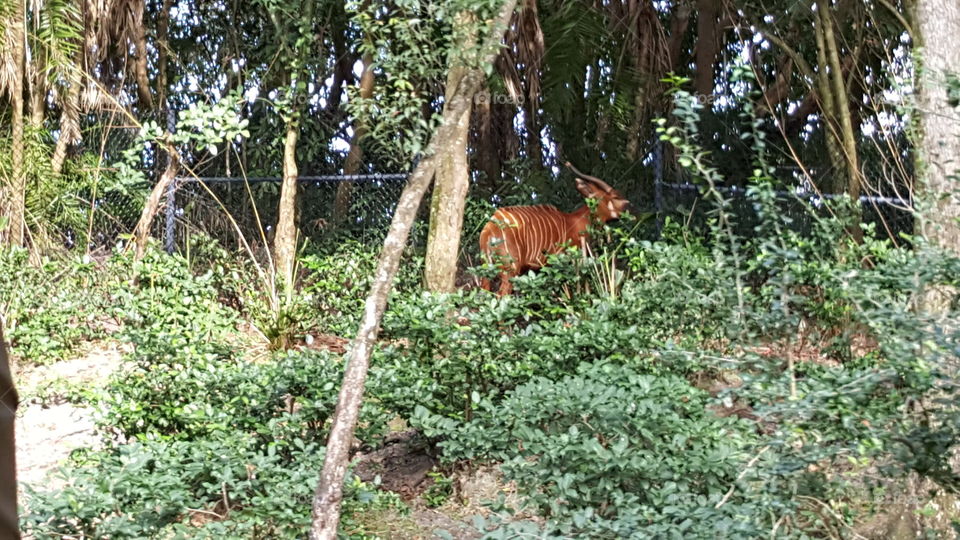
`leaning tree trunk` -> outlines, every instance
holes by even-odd
[[[960,49],[946,36],[960,36],[960,8],[955,0],[919,0],[916,5],[916,30],[922,46],[918,101],[919,121],[917,197],[922,201],[918,232],[936,245],[960,254],[960,113],[955,105],[949,102],[946,90],[948,85],[947,75],[960,73]],[[952,293],[927,295],[928,307],[937,311],[945,311]]]
[[[15,8],[8,31],[12,34],[13,47],[12,56],[14,63],[14,77],[11,85],[12,127],[11,156],[12,175],[0,202],[3,206],[3,216],[7,218],[7,227],[6,244],[16,246],[24,245],[25,225],[25,201],[26,177],[24,167],[24,102],[23,95],[26,63],[25,54],[25,19],[24,2],[14,2]]]
[[[169,144],[167,148],[168,162],[167,167],[148,197],[134,231],[135,253],[135,259],[140,260],[145,254],[151,226],[159,208],[161,202],[168,188],[177,176],[180,166],[179,153]]]
[[[467,192],[469,188],[470,173],[467,151],[472,106],[468,108],[455,125],[446,150],[437,157],[435,178],[425,259],[425,285],[428,290],[436,292],[452,292],[455,288],[457,264]],[[460,85],[467,74],[478,69],[465,66],[459,61],[455,61],[449,71],[446,84],[445,101],[458,93]],[[462,27],[475,24],[472,15],[462,12],[458,17],[459,23]],[[468,35],[461,49],[468,49],[475,46],[475,35]]]
[[[0,538],[19,538],[19,525],[17,515],[17,493],[15,447],[15,422],[18,399],[13,380],[2,329],[2,322],[0,322]]]
[[[324,465],[314,496],[310,539],[315,540],[331,540],[336,538],[342,499],[342,486],[349,459],[349,450],[358,418],[371,354],[376,341],[387,298],[399,265],[400,259],[421,200],[434,174],[438,157],[448,150],[450,142],[455,138],[463,117],[469,113],[473,96],[485,81],[480,70],[471,70],[461,80],[454,95],[445,103],[442,124],[431,139],[426,154],[415,169],[402,193],[380,256],[371,290],[366,300],[363,317],[349,354],[327,445]],[[498,51],[496,46],[502,38],[502,30],[508,23],[516,5],[516,0],[506,0],[481,51],[483,64],[491,65]]]

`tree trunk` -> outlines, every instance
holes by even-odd
[[[23,86],[25,78],[25,19],[24,2],[14,2],[15,9],[10,22],[10,32],[13,36],[14,48],[11,55],[14,62],[14,79],[11,86],[11,119],[12,123],[11,164],[12,172],[10,181],[6,188],[6,192],[0,199],[0,203],[4,206],[2,215],[7,218],[6,243],[13,246],[23,246],[25,236],[25,200],[26,178],[24,167],[25,142],[24,137],[24,90]]]
[[[697,26],[696,59],[696,69],[694,81],[694,88],[697,96],[712,96],[714,88],[714,66],[718,51],[719,42],[717,34],[720,3],[715,0],[697,0]],[[709,109],[710,99],[703,99],[705,109]]]
[[[833,103],[840,123],[840,138],[846,170],[846,192],[855,200],[859,198],[861,187],[860,175],[856,143],[856,135],[852,120],[842,66],[839,55],[839,49],[834,31],[834,23],[830,8],[830,0],[817,0],[817,4],[823,31],[833,93],[835,98]]]
[[[456,125],[443,153],[436,158],[436,173],[431,204],[430,220],[425,260],[425,286],[427,290],[438,292],[452,292],[455,288],[457,264],[466,198],[469,188],[470,174],[467,153],[471,112],[473,107],[469,107]],[[452,66],[448,74],[445,95],[445,102],[458,93],[458,87],[469,72],[477,70],[458,63]],[[458,17],[459,24],[465,27],[475,24],[472,15],[461,13]],[[468,35],[465,39],[466,43],[461,48],[465,49],[475,46],[475,35]]]
[[[139,104],[142,111],[153,110],[153,100],[149,81],[147,65],[148,61],[147,54],[147,48],[146,31],[143,20],[145,8],[145,2],[141,1],[135,7],[138,20],[134,26],[135,44],[135,51],[134,66]]]
[[[169,39],[169,27],[170,13],[174,0],[164,0],[157,22],[157,37],[156,41],[158,54],[157,69],[157,97],[158,107],[165,122],[167,107],[167,91],[168,79],[167,74]]]
[[[525,103],[525,111],[524,118],[525,124],[526,144],[525,144],[527,156],[531,167],[535,170],[540,170],[543,166],[543,150],[540,130],[538,104],[532,99],[528,98]]]
[[[671,27],[668,48],[670,56],[669,63],[671,71],[678,71],[684,38],[688,27],[691,13],[691,6],[686,3],[680,3],[677,7],[675,12],[671,20]]]
[[[960,112],[948,102],[946,73],[956,74],[960,68],[960,49],[945,36],[960,36],[960,6],[953,0],[918,0],[916,10],[916,28],[922,51],[922,65],[918,71],[919,77],[918,107],[920,127],[917,162],[917,195],[920,200],[921,215],[918,224],[919,233],[938,246],[960,254]],[[931,305],[935,310],[946,307],[944,298],[940,305]]]
[[[0,538],[20,539],[17,511],[16,451],[15,444],[15,423],[18,398],[12,376],[1,324],[0,322]]]
[[[359,414],[370,357],[377,338],[380,323],[405,244],[422,198],[435,172],[436,160],[447,151],[450,142],[456,138],[462,118],[469,113],[473,96],[485,81],[481,71],[470,70],[461,81],[456,92],[445,104],[442,124],[431,139],[426,154],[412,174],[401,196],[382,250],[370,292],[366,300],[363,318],[347,358],[345,371],[327,445],[324,466],[319,479],[313,502],[310,538],[314,540],[332,540],[336,538],[342,499],[342,486],[349,459],[349,450]],[[516,6],[516,0],[506,0],[482,49],[484,64],[492,64],[497,52],[496,46],[502,38],[502,29],[506,27]]]
[[[860,225],[861,217],[859,202],[862,181],[859,166],[856,135],[852,120],[850,105],[850,98],[847,93],[842,66],[839,55],[839,48],[834,31],[834,22],[830,7],[830,0],[817,0],[817,6],[823,28],[823,34],[830,71],[831,87],[834,94],[833,104],[839,120],[840,128],[839,139],[845,165],[846,193],[854,200],[854,215],[848,233],[858,242],[862,240],[863,233]]]
[[[431,204],[430,222],[425,260],[425,285],[428,290],[436,292],[452,292],[455,288],[458,255],[467,193],[469,188],[470,175],[467,154],[467,143],[469,134],[470,110],[462,114],[448,143],[450,148],[437,158],[435,182]]]
[[[829,67],[824,28],[824,19],[822,12],[818,10],[814,27],[817,50],[818,65],[816,77],[817,92],[820,102],[820,106],[825,142],[832,169],[830,180],[819,187],[824,191],[834,193],[839,191],[839,183],[832,179],[843,170],[845,166],[840,140],[840,129],[836,117],[835,103],[838,98],[834,94],[829,77]]]
[[[296,151],[299,129],[299,123],[296,118],[288,120],[284,142],[283,167],[283,178],[278,212],[279,216],[274,239],[274,258],[276,266],[276,274],[282,282],[287,304],[292,300],[294,288],[294,276],[297,241],[296,210],[296,198],[298,174],[298,169],[296,159]]]
[[[138,261],[144,256],[151,226],[168,188],[178,174],[180,162],[178,152],[171,146],[167,146],[168,165],[148,197],[138,222],[134,230],[135,257]]]
[[[77,81],[71,81],[62,102],[62,109],[60,123],[60,131],[51,160],[51,166],[54,174],[60,175],[65,160],[68,147],[81,136],[79,121],[80,103],[81,78]]]
[[[475,150],[475,165],[483,174],[488,193],[495,193],[501,178],[501,167],[499,147],[501,142],[496,136],[494,118],[494,106],[491,102],[491,94],[488,87],[479,92],[475,101],[472,117],[475,135],[472,145]]]
[[[351,141],[351,145],[343,169],[343,175],[353,175],[358,173],[362,164],[363,156],[361,142],[367,131],[364,118],[356,118],[354,125],[354,131]],[[349,209],[353,187],[353,183],[345,180],[338,185],[333,208],[333,230],[337,230],[349,214]],[[363,70],[360,81],[360,100],[370,100],[373,95],[375,79],[373,71],[371,54],[363,54]]]

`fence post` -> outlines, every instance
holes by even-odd
[[[653,158],[655,186],[654,187],[654,203],[656,215],[656,237],[659,241],[664,223],[663,210],[663,142],[658,140],[655,144]]]
[[[176,199],[175,194],[178,183],[176,176],[167,187],[166,194],[165,221],[165,229],[164,240],[165,250],[168,254],[172,254],[174,250],[175,240],[175,231]],[[175,115],[173,110],[167,107],[167,129],[169,133],[173,134],[176,129]],[[168,161],[171,158],[167,156]]]

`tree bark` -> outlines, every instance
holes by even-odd
[[[921,218],[918,222],[919,233],[936,245],[960,254],[960,112],[948,102],[946,73],[957,74],[960,69],[960,50],[947,36],[960,36],[960,6],[953,0],[918,0],[916,7],[916,32],[920,40],[922,65],[918,71],[919,77],[918,109],[920,126],[917,162],[918,177],[917,196],[920,200]],[[941,310],[946,307],[946,298],[942,301],[928,302],[933,309]]]
[[[696,59],[696,70],[694,80],[694,88],[697,96],[712,96],[714,88],[714,66],[719,48],[718,31],[719,3],[715,0],[697,0],[697,28]],[[710,99],[704,99],[705,109],[709,109]]]
[[[274,257],[277,275],[282,282],[285,298],[288,303],[292,300],[294,288],[294,277],[297,239],[296,212],[296,198],[298,174],[298,168],[296,160],[296,149],[299,131],[299,121],[292,117],[287,123],[284,145],[283,164],[283,178],[278,212],[279,216],[274,239]]]
[[[79,121],[80,107],[80,97],[81,83],[77,81],[71,81],[61,105],[60,133],[56,142],[51,161],[51,167],[55,175],[61,174],[68,147],[81,136]]]
[[[20,539],[17,511],[16,451],[15,444],[15,423],[18,398],[12,376],[2,328],[2,321],[0,321],[0,538]]]
[[[494,112],[489,87],[478,92],[474,105],[474,110],[471,116],[474,129],[474,138],[472,145],[475,151],[474,157],[476,168],[482,171],[487,191],[491,193],[495,192],[501,179],[500,142],[495,133]]]
[[[424,279],[426,289],[435,292],[452,292],[455,288],[456,271],[466,198],[469,187],[470,175],[467,151],[472,106],[460,117],[444,152],[437,158],[435,179],[431,205],[430,220],[426,250]],[[458,91],[458,87],[470,71],[476,71],[476,68],[469,68],[457,61],[452,66],[448,74],[444,101],[450,100]],[[474,17],[462,12],[458,17],[459,23],[463,28],[474,25]],[[465,41],[459,48],[466,49],[475,46],[476,36],[467,34]]]
[[[167,106],[167,91],[168,79],[167,74],[169,39],[169,25],[170,13],[174,0],[164,0],[157,22],[157,39],[156,39],[158,55],[157,68],[157,101],[164,120],[165,121]]]
[[[141,1],[136,5],[138,22],[134,26],[135,48],[134,69],[139,103],[142,110],[147,111],[153,109],[153,100],[149,80],[147,65],[148,60],[147,55],[147,48],[146,31],[143,19],[143,15],[146,8],[145,2]]]
[[[861,189],[861,184],[856,142],[856,136],[852,120],[842,66],[839,55],[839,49],[834,31],[834,23],[830,8],[830,0],[817,0],[817,4],[823,29],[823,35],[826,47],[827,58],[832,89],[835,97],[833,105],[839,118],[840,130],[839,137],[841,144],[846,171],[846,192],[855,200],[859,198]]]
[[[818,9],[814,27],[817,49],[818,67],[816,75],[817,95],[820,101],[820,107],[826,147],[833,171],[832,178],[842,170],[844,170],[845,163],[840,142],[840,129],[837,121],[835,102],[839,99],[834,93],[829,77],[829,67],[824,28],[825,24],[822,12]],[[819,186],[824,191],[832,193],[839,191],[839,187],[836,181],[831,180],[827,185]]]
[[[354,124],[354,130],[348,155],[344,163],[343,175],[353,175],[358,173],[362,164],[363,154],[361,143],[367,132],[364,118],[357,118]],[[339,184],[336,192],[333,211],[333,230],[337,230],[338,226],[347,218],[354,184],[348,180]],[[373,62],[372,56],[368,53],[363,55],[363,70],[360,81],[360,100],[368,100],[372,98],[374,89],[375,79],[372,66]]]
[[[350,350],[328,441],[324,464],[314,496],[310,539],[315,540],[332,540],[336,538],[342,499],[342,486],[348,463],[350,446],[358,418],[371,354],[378,335],[380,323],[405,244],[422,198],[434,175],[437,157],[446,151],[448,143],[455,138],[463,116],[469,113],[473,96],[484,82],[482,73],[472,69],[461,81],[451,99],[445,103],[442,124],[431,138],[426,154],[412,174],[401,196],[380,256],[371,290],[366,300],[363,318]],[[506,27],[516,6],[516,0],[506,0],[499,13],[481,50],[483,64],[492,64],[497,52],[497,45],[502,38],[502,29]]]
[[[296,150],[300,127],[300,120],[305,100],[297,88],[298,83],[305,74],[306,58],[312,48],[307,44],[300,44],[297,53],[299,57],[296,63],[299,67],[286,74],[288,84],[292,99],[290,115],[286,120],[286,130],[284,138],[283,175],[278,212],[278,219],[273,244],[275,278],[281,281],[284,293],[284,305],[289,305],[292,301],[295,289],[295,269],[298,238],[297,215],[297,196],[299,172],[296,157]],[[315,11],[315,0],[305,0],[303,7],[304,20],[311,21]],[[322,43],[322,37],[312,37]],[[278,32],[283,30],[277,25]]]
[[[134,231],[135,253],[135,259],[140,260],[144,256],[151,226],[168,187],[175,179],[179,171],[179,153],[171,146],[167,146],[168,165],[148,197]]]
[[[528,96],[524,104],[524,129],[526,137],[525,145],[527,156],[531,167],[535,170],[539,170],[543,168],[543,148],[539,118],[539,107],[538,100],[539,96]]]
[[[15,72],[11,90],[12,124],[11,159],[11,179],[6,188],[7,192],[0,201],[4,205],[3,214],[7,218],[6,243],[12,246],[23,246],[25,237],[25,200],[26,178],[24,167],[25,142],[24,137],[24,85],[26,64],[25,53],[25,11],[24,2],[14,2],[15,9],[10,22],[10,31],[13,36],[14,48],[11,55],[15,65]]]
[[[669,64],[672,71],[677,71],[679,65],[683,43],[687,30],[691,13],[691,6],[685,2],[678,5],[671,21],[671,27],[668,48],[670,56]]]

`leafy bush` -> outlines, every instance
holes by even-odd
[[[463,426],[420,409],[414,419],[429,436],[444,437],[440,445],[447,459],[478,459],[502,461],[505,478],[513,480],[536,514],[548,518],[543,530],[552,534],[582,537],[658,537],[747,536],[759,534],[764,517],[757,508],[745,507],[742,494],[724,499],[746,460],[746,452],[756,440],[748,426],[736,420],[714,417],[705,410],[706,394],[691,387],[685,380],[672,376],[655,377],[612,363],[582,364],[576,375],[554,379],[537,377],[513,390],[499,403],[482,398],[477,405],[474,420]],[[748,510],[751,517],[744,519],[740,514]]]
[[[235,327],[237,320],[236,313],[220,303],[213,273],[209,271],[205,275],[194,276],[183,259],[155,250],[148,250],[144,258],[138,262],[127,256],[117,256],[114,261],[135,286],[131,287],[130,282],[118,281],[111,291],[111,298],[114,304],[113,311],[121,322],[127,339],[136,340],[140,336],[148,336],[152,339],[160,340],[169,339],[197,343],[222,340]],[[176,341],[174,346],[184,342]]]
[[[31,265],[27,250],[20,249],[0,250],[0,306],[14,354],[29,363],[42,364],[65,358],[83,342],[103,335],[101,323],[107,316],[110,303],[105,285],[112,280],[111,269],[99,267],[85,258],[59,261],[46,260],[40,265]]]
[[[254,362],[236,357],[223,345],[210,344],[176,345],[150,336],[147,341],[137,343],[130,367],[115,377],[104,393],[100,406],[103,412],[101,425],[118,430],[124,437],[193,439],[235,432],[256,434],[283,447],[293,438],[308,440],[325,437],[325,425],[336,405],[338,385],[342,374],[342,363],[334,356],[308,351],[278,355],[269,361]],[[360,433],[365,441],[373,442],[386,431],[387,415],[374,403],[367,403],[364,409],[363,419],[365,427]]]
[[[23,527],[38,536],[72,535],[138,537],[173,535],[180,537],[301,537],[309,526],[310,502],[322,461],[328,421],[336,402],[336,386],[342,375],[342,363],[332,356],[313,352],[293,352],[257,362],[241,359],[223,344],[196,342],[195,328],[174,326],[162,335],[132,332],[135,348],[129,367],[111,381],[99,397],[100,423],[107,431],[115,431],[127,441],[99,451],[75,454],[72,465],[62,472],[67,488],[28,495]],[[395,499],[359,482],[347,491],[346,511],[359,511],[373,504],[398,505]],[[362,411],[360,437],[372,445],[386,432],[387,415],[374,403],[367,403]],[[173,335],[176,329],[186,330],[191,337]],[[347,518],[344,527],[358,528]]]
[[[304,257],[301,262],[309,277],[305,281],[301,294],[313,316],[307,320],[310,325],[336,335],[350,335],[357,330],[365,299],[377,265],[379,251],[356,241],[347,241],[336,246],[335,251],[327,247]],[[409,294],[419,289],[423,261],[410,253],[407,262],[401,266],[395,281],[394,295]]]
[[[296,538],[304,536],[310,525],[310,505],[324,455],[323,440],[307,441],[296,439],[284,451],[278,443],[266,443],[244,433],[223,433],[218,437],[190,441],[148,440],[118,446],[107,450],[76,455],[70,467],[61,471],[64,488],[50,491],[28,491],[21,522],[24,531],[36,538],[70,536],[128,538],[165,537],[188,538]],[[379,506],[401,506],[394,495],[380,492],[374,487],[355,480],[347,483],[344,503],[345,529],[357,529],[348,516]]]

